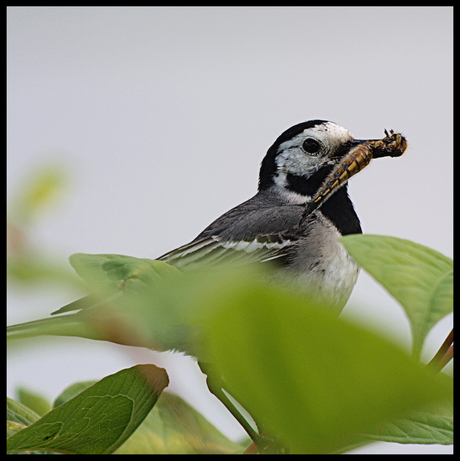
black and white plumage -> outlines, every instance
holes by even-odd
[[[224,214],[212,223],[190,243],[157,258],[184,270],[225,261],[246,263],[251,261],[266,262],[270,261],[279,268],[277,274],[283,283],[296,283],[309,290],[313,289],[325,296],[341,309],[348,299],[358,276],[358,267],[338,241],[339,236],[362,232],[360,223],[348,194],[346,184],[340,188],[299,226],[301,216],[305,206],[332,170],[349,151],[361,141],[356,141],[348,130],[332,122],[320,120],[312,120],[291,127],[279,136],[269,149],[261,164],[258,191],[256,195]]]

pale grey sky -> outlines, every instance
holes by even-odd
[[[39,245],[64,259],[73,252],[115,253],[152,258],[189,241],[216,217],[256,193],[259,163],[276,137],[292,124],[315,118],[329,119],[349,129],[357,138],[379,138],[385,128],[403,132],[411,146],[403,158],[374,161],[364,172],[351,180],[349,190],[365,232],[410,239],[435,249],[448,256],[453,256],[453,8],[308,7],[298,8],[48,8],[7,8],[7,193],[13,192],[31,168],[51,158],[63,161],[71,170],[72,187],[61,207],[37,226],[35,238]],[[135,352],[110,345],[77,340],[62,340],[58,347],[38,346],[34,352],[25,349],[12,353],[8,373],[8,393],[21,383],[45,392],[51,399],[74,381],[101,378],[138,360]],[[351,298],[350,314],[363,315],[386,332],[408,337],[409,326],[398,305],[363,272]],[[37,295],[10,293],[7,319],[10,324],[46,315],[66,301],[61,293]],[[228,434],[235,438],[241,429],[211,405],[200,376],[196,376],[198,391],[187,389],[184,396]],[[193,365],[179,357],[159,357],[168,366],[173,389],[179,391],[184,369],[197,373]],[[377,444],[379,452],[419,452],[423,447]],[[431,338],[434,349],[450,327],[447,320]],[[425,450],[446,450],[450,448],[427,446]]]

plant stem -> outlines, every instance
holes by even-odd
[[[212,380],[208,375],[207,382],[208,388],[212,394],[218,398],[221,402],[230,412],[237,420],[247,433],[252,440],[257,443],[259,439],[259,435],[252,427],[243,416],[226,395],[220,385]]]
[[[453,345],[451,345],[449,349],[439,362],[436,367],[436,370],[439,371],[453,358]]]
[[[453,328],[439,349],[427,366],[429,367],[433,367],[436,371],[440,371],[453,357]]]

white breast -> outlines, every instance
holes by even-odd
[[[346,251],[344,247],[339,243],[338,239],[341,235],[328,219],[318,212],[318,219],[311,227],[308,241],[299,240],[298,257],[289,270],[289,277],[295,280],[296,285],[308,292],[312,291],[336,306],[338,310],[342,310],[351,294],[359,273],[359,267]]]

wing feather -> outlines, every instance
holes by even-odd
[[[252,262],[266,262],[276,260],[287,256],[290,248],[295,244],[296,239],[284,236],[280,233],[272,234],[260,235],[250,241],[246,240],[230,241],[232,240],[225,240],[218,236],[214,236],[197,240],[176,249],[162,256],[158,259],[182,269],[189,270],[204,265],[208,266],[219,263],[228,262],[240,264],[244,264]]]

